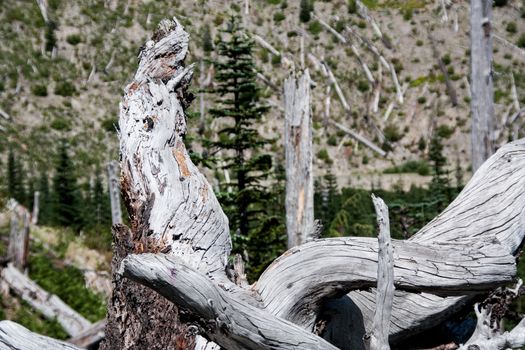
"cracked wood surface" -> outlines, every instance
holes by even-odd
[[[310,78],[309,71],[305,70],[302,75],[297,77],[293,74],[285,80],[283,95],[285,110],[285,132],[286,190],[285,204],[286,208],[286,225],[288,241],[288,248],[300,245],[313,238],[314,216],[314,197],[312,158],[312,131],[310,97]]]
[[[81,349],[71,344],[48,337],[37,334],[30,331],[24,327],[12,321],[5,320],[0,322],[0,350],[81,350]]]

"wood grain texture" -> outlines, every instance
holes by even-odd
[[[0,322],[0,350],[80,350],[80,348],[68,343],[34,333],[22,326],[14,322],[5,320]]]
[[[285,110],[285,148],[286,194],[285,198],[286,216],[286,225],[288,241],[288,248],[294,247],[313,239],[314,215],[313,196],[314,198],[312,158],[312,130],[310,98],[310,78],[309,71],[305,70],[300,76],[291,75],[285,80],[283,95]]]
[[[190,316],[193,326],[198,327],[198,332],[204,334],[222,347],[229,350],[246,349],[291,349],[296,350],[305,349],[337,349],[323,339],[296,325],[272,315],[268,312],[243,302],[229,293],[227,286],[215,283],[208,277],[190,266],[183,260],[178,257],[158,254],[129,255],[122,263],[120,272],[125,276],[154,289],[176,304],[182,309],[190,312],[194,316]]]

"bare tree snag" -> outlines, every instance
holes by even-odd
[[[431,33],[431,31],[428,31],[428,37],[431,44],[434,56],[437,60],[441,71],[444,77],[447,91],[449,97],[453,106],[458,106],[458,100],[456,91],[450,78],[446,67],[437,48],[437,44],[435,39]]]
[[[377,275],[377,299],[375,312],[373,320],[372,331],[370,335],[370,350],[390,350],[389,339],[390,318],[392,309],[394,294],[394,271],[393,250],[391,242],[388,208],[382,199],[372,195],[372,198],[376,213],[379,230],[378,240],[379,252]]]
[[[10,290],[14,292],[35,309],[42,313],[47,318],[52,319],[56,319],[69,335],[75,336],[84,330],[90,327],[91,323],[66,304],[58,297],[55,295],[48,293],[17,269],[9,262],[8,266],[1,271],[2,280],[6,282]]]
[[[351,137],[364,145],[380,155],[381,156],[386,156],[386,152],[378,146],[373,143],[356,132],[330,119],[329,123],[333,125],[333,126],[346,133]]]
[[[34,193],[33,204],[33,208],[31,216],[31,224],[33,225],[37,225],[38,221],[39,211],[39,206],[40,202],[39,200],[40,196],[40,192],[39,191],[35,191]]]
[[[492,58],[492,1],[486,0],[471,0],[470,18],[471,56],[471,108],[472,120],[471,125],[472,169],[474,173],[481,165],[481,164],[493,154],[495,149],[493,141],[494,123],[494,100],[493,81]]]
[[[294,73],[285,80],[283,97],[285,109],[285,129],[286,187],[286,224],[288,240],[288,248],[300,245],[312,239],[311,232],[314,223],[313,202],[312,134],[311,118],[310,83],[309,71],[305,70],[302,75],[296,77]]]
[[[22,271],[27,267],[27,262],[29,251],[30,215],[30,214],[26,208],[13,199],[9,199],[8,207],[11,211],[10,234],[9,239],[9,243],[7,251],[8,258],[13,262],[14,267]]]
[[[34,333],[22,326],[12,321],[5,320],[0,322],[0,350],[18,350],[16,349],[25,350],[81,350],[81,349],[71,344]]]
[[[114,161],[110,161],[107,165],[108,178],[108,182],[110,198],[111,209],[112,225],[117,225],[122,224],[122,216],[120,198],[119,173],[119,166],[118,162]]]

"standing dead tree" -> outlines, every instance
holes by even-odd
[[[11,211],[11,215],[10,232],[8,249],[7,251],[8,259],[13,262],[14,267],[22,271],[26,268],[29,251],[29,242],[30,224],[31,216],[28,210],[22,205],[12,198],[8,203],[8,207]]]
[[[120,111],[122,187],[131,221],[131,227],[115,226],[114,293],[110,303],[105,348],[138,349],[194,348],[194,334],[198,334],[226,349],[337,349],[362,348],[364,334],[371,331],[377,300],[374,290],[378,283],[379,245],[374,238],[348,237],[314,240],[293,248],[274,261],[253,285],[232,282],[227,276],[234,276],[227,263],[231,250],[228,222],[209,184],[190,159],[183,141],[186,130],[185,110],[192,99],[187,91],[193,67],[183,65],[188,46],[188,36],[179,23],[174,21],[162,21],[153,39],[144,46],[136,75],[126,89]],[[525,139],[503,147],[480,168],[455,201],[440,215],[409,240],[393,240],[393,283],[396,289],[390,321],[389,340],[391,344],[436,324],[476,296],[512,281],[516,275],[515,256],[525,236],[525,175]],[[327,317],[328,303],[352,297],[353,309],[341,307]],[[13,340],[11,323],[0,322],[0,345]]]
[[[108,179],[108,183],[110,199],[111,209],[112,225],[122,224],[122,217],[120,197],[119,175],[119,165],[117,161],[112,161],[107,164]]]
[[[474,173],[488,157],[493,154],[495,149],[493,140],[494,124],[494,96],[493,81],[492,58],[492,1],[486,0],[471,0],[470,16],[471,62],[471,110],[472,120],[471,125],[472,169]]]
[[[310,95],[310,80],[309,71],[305,70],[302,75],[297,77],[293,74],[285,80],[283,95],[285,110],[285,138],[286,178],[286,224],[288,240],[288,248],[300,245],[313,238],[314,219],[313,198],[312,135]]]

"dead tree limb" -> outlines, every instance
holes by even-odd
[[[48,337],[37,334],[30,331],[24,327],[12,321],[5,320],[0,322],[0,350],[11,350],[15,349],[32,350],[81,350],[81,349],[71,344]]]
[[[1,274],[2,280],[6,282],[10,289],[35,309],[42,313],[47,319],[56,319],[67,333],[72,336],[75,336],[91,326],[91,323],[62,301],[58,296],[48,293],[21,272],[10,263],[7,267],[2,270]]]
[[[493,33],[493,38],[497,40],[495,41],[500,43],[507,48],[511,49],[520,55],[522,59],[525,59],[525,50],[521,48],[510,42],[504,38],[497,34]]]
[[[285,80],[284,85],[283,97],[285,109],[285,138],[286,178],[286,197],[285,201],[286,211],[286,223],[288,242],[288,248],[300,245],[312,239],[312,230],[314,226],[313,187],[312,146],[311,104],[310,97],[310,80],[309,71],[305,70],[302,75],[296,77],[294,73]]]
[[[378,289],[376,306],[370,338],[370,350],[390,350],[389,339],[390,318],[392,309],[394,294],[394,272],[393,249],[390,236],[390,228],[388,212],[388,208],[382,199],[371,195],[377,216],[377,223],[379,228],[378,243],[379,247],[378,250],[377,291]]]
[[[492,1],[486,0],[471,0],[470,23],[471,28],[470,32],[471,46],[471,113],[472,117],[471,128],[472,170],[474,172],[493,154],[495,149],[493,140],[494,124],[494,98],[492,56]]]
[[[386,156],[386,152],[378,146],[373,143],[356,132],[332,120],[329,120],[329,123],[333,125],[333,126],[346,133],[351,137],[364,145],[380,155],[381,156]]]
[[[438,64],[443,75],[444,76],[447,93],[450,99],[453,106],[458,106],[458,101],[457,94],[452,82],[449,76],[448,71],[445,65],[437,48],[437,44],[435,39],[429,30],[428,32],[428,37],[431,44],[434,56],[438,62]]]
[[[392,44],[389,39],[389,38],[384,35],[383,34],[380,29],[379,26],[373,17],[369,15],[368,9],[360,0],[356,0],[357,10],[359,15],[367,22],[372,26],[372,28],[376,34],[381,40],[385,46],[389,49],[393,48]]]

